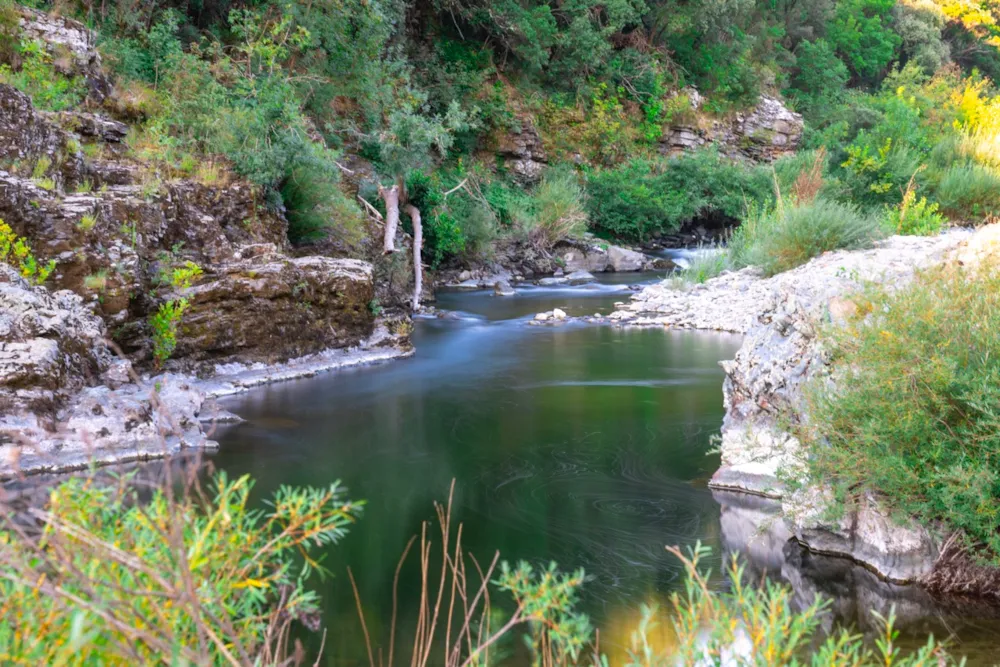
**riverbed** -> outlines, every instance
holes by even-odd
[[[572,287],[521,286],[514,297],[497,297],[486,291],[439,293],[437,317],[416,319],[413,338],[417,354],[406,360],[264,387],[222,403],[248,421],[222,430],[213,464],[233,475],[251,473],[260,497],[285,484],[324,486],[341,479],[353,498],[367,499],[364,516],[340,545],[330,549],[326,564],[336,576],[315,583],[323,597],[326,637],[323,665],[368,664],[345,567],[353,569],[375,644],[386,644],[395,566],[407,542],[434,513],[432,502],[446,500],[451,480],[455,480],[455,521],[464,523],[463,544],[483,563],[498,549],[504,559],[542,566],[556,560],[565,571],[583,567],[590,578],[584,587],[581,607],[602,630],[601,646],[618,665],[643,602],[664,604],[681,583],[682,569],[664,545],[691,546],[699,541],[714,550],[708,564],[719,573],[723,552],[751,551],[732,543],[760,531],[758,510],[723,508],[705,483],[720,463],[717,455],[708,453],[723,416],[721,360],[732,358],[740,344],[740,336],[697,332],[591,326],[575,322],[553,327],[526,326],[533,314],[559,307],[571,315],[607,314],[630,294],[630,286],[660,278],[654,275],[612,274],[591,285]],[[401,636],[413,625],[418,593],[415,563],[411,558],[399,589]],[[782,543],[756,558],[773,576],[788,565]],[[875,582],[861,582],[861,595],[886,594]],[[965,633],[978,645],[985,628]],[[817,567],[810,559],[798,572]]]

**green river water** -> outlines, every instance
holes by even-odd
[[[713,549],[712,569],[719,571],[724,552],[744,550],[755,529],[744,525],[748,510],[726,510],[705,484],[720,460],[708,450],[723,418],[721,360],[732,358],[740,343],[739,336],[573,324],[556,327],[528,326],[532,314],[559,306],[571,314],[607,313],[628,294],[625,284],[652,280],[654,276],[606,277],[605,283],[572,289],[520,288],[517,297],[495,297],[485,292],[442,294],[438,304],[448,317],[416,320],[413,338],[417,353],[409,359],[265,387],[223,403],[248,421],[222,431],[213,464],[232,474],[250,473],[257,479],[257,494],[268,494],[280,484],[326,485],[339,478],[353,497],[367,499],[363,518],[325,562],[336,576],[316,583],[324,599],[324,626],[328,628],[322,665],[363,665],[368,661],[345,567],[353,568],[374,644],[386,644],[395,566],[407,542],[434,513],[433,501],[446,499],[451,481],[455,480],[455,520],[464,524],[463,544],[484,563],[499,549],[503,558],[543,565],[554,559],[565,569],[583,567],[592,578],[584,587],[582,606],[601,629],[602,647],[618,665],[642,602],[661,602],[680,585],[681,569],[664,545],[690,546],[699,540]],[[398,640],[404,642],[413,625],[418,593],[416,561],[411,557],[400,578]],[[774,576],[786,566],[781,544],[757,559],[756,568]],[[818,578],[833,582],[832,595],[857,599],[857,582],[842,585],[835,579],[861,576],[842,573]],[[856,604],[836,613],[848,622],[866,613]],[[971,648],[993,632],[973,624]],[[813,561],[800,555],[797,572],[811,569]]]

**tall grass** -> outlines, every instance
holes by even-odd
[[[1000,172],[985,166],[974,164],[956,164],[946,170],[936,188],[936,197],[941,206],[942,211],[951,217],[969,221],[977,221],[983,218],[1000,215]]]
[[[550,246],[560,240],[571,237],[582,236],[587,227],[588,216],[584,204],[584,192],[572,170],[567,168],[551,168],[547,173],[531,198],[530,211],[526,225],[531,236],[541,241],[545,245]]]
[[[750,209],[744,222],[732,233],[729,244],[730,264],[736,268],[752,265],[759,267],[769,276],[792,269],[827,251],[869,247],[881,234],[876,217],[853,205],[818,197],[811,202],[786,204],[781,202],[773,207],[759,207]]]
[[[927,525],[939,524],[964,536],[967,544],[984,550],[994,562],[1000,562],[1000,459],[1000,336],[1000,266],[995,262],[976,269],[953,266],[926,271],[901,290],[895,286],[873,287],[853,299],[859,310],[844,328],[830,329],[828,336],[840,378],[835,391],[819,380],[809,393],[808,412],[812,426],[802,435],[811,443],[812,475],[830,483],[845,503],[858,493],[876,492],[886,505]]]

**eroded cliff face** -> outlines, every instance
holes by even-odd
[[[209,186],[192,180],[158,181],[140,161],[132,159],[123,143],[129,131],[125,125],[91,113],[46,114],[35,110],[26,95],[0,84],[0,187],[0,218],[31,242],[37,256],[58,261],[48,285],[78,293],[105,321],[114,340],[139,364],[150,361],[148,320],[163,301],[181,297],[166,279],[172,269],[190,260],[204,270],[188,296],[191,306],[181,326],[173,367],[192,368],[195,363],[243,360],[276,362],[334,347],[352,346],[372,334],[375,320],[368,306],[375,294],[372,266],[362,261],[319,257],[290,258],[286,235],[287,223],[280,214],[266,209],[257,190],[242,181]]]
[[[366,261],[307,254],[289,247],[285,216],[265,206],[260,190],[220,169],[212,179],[169,178],[130,151],[128,125],[91,111],[44,112],[34,108],[29,97],[9,85],[0,85],[0,218],[29,243],[40,261],[56,260],[56,268],[42,287],[28,283],[12,268],[0,262],[0,477],[104,463],[161,457],[184,448],[212,447],[210,424],[220,415],[212,398],[264,383],[310,375],[328,369],[386,360],[409,353],[407,320],[375,322],[376,270]],[[58,55],[68,74],[86,77],[90,88],[88,107],[96,109],[111,91],[89,32],[78,22],[25,9],[21,29]],[[162,304],[183,299],[187,302],[171,359],[154,365],[151,318]],[[198,265],[188,281],[171,280],[172,272]]]
[[[789,534],[816,552],[845,556],[863,564],[890,582],[905,583],[926,580],[935,570],[944,539],[933,528],[891,519],[874,496],[864,496],[853,507],[837,507],[820,479],[809,479],[804,462],[805,453],[793,433],[795,424],[809,421],[803,407],[803,387],[812,378],[833,376],[819,333],[821,326],[841,323],[854,307],[850,299],[866,280],[900,285],[911,279],[917,269],[948,261],[973,261],[994,249],[1000,230],[995,224],[972,234],[958,229],[936,237],[894,237],[871,251],[829,253],[802,267],[759,283],[753,289],[758,301],[757,312],[746,322],[744,343],[733,361],[722,362],[726,375],[724,394],[726,412],[722,433],[722,466],[710,481],[712,488],[762,496],[779,501]]]

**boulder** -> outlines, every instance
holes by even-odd
[[[374,316],[368,306],[374,297],[373,267],[362,260],[319,257],[290,258],[274,255],[265,256],[214,266],[195,286],[163,298],[186,298],[190,305],[184,315],[176,354],[191,361],[221,363],[238,360],[273,363],[335,347],[354,346],[374,331]]]
[[[560,261],[566,272],[585,271],[593,273],[598,273],[606,271],[609,265],[609,259],[607,250],[599,246],[583,241],[564,240],[557,243],[553,249],[553,253]]]
[[[513,296],[516,292],[509,282],[502,280],[495,283],[494,288],[494,294],[498,296]]]
[[[580,285],[593,282],[597,279],[592,274],[586,271],[579,270],[568,274],[558,280],[562,280],[569,285]]]
[[[617,272],[631,272],[643,270],[649,262],[644,254],[636,251],[616,246],[610,246],[608,249],[608,258],[609,270]]]

